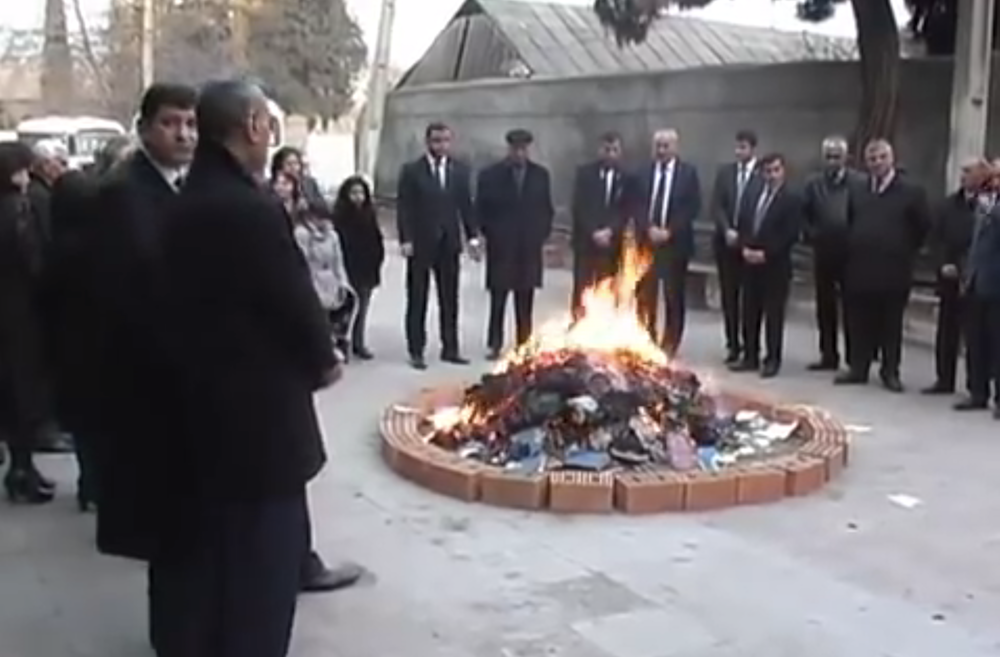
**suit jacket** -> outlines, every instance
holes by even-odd
[[[967,264],[968,271],[967,280],[967,292],[978,298],[985,299],[995,303],[1000,301],[1000,204],[995,204],[991,210],[978,218],[980,224],[970,249]]]
[[[738,177],[739,165],[735,161],[721,166],[717,170],[711,194],[710,211],[710,216],[715,228],[715,241],[724,241],[726,230],[738,228],[739,212],[740,208],[737,207]],[[744,192],[744,197],[751,184],[759,180],[759,165],[755,160],[749,170],[749,175]]]
[[[491,290],[524,290],[541,287],[544,267],[543,248],[551,232],[554,213],[551,195],[550,175],[548,169],[534,162],[526,162],[522,187],[518,189],[515,171],[510,161],[503,160],[480,171],[477,187],[476,210],[486,242],[486,287]]]
[[[465,164],[450,158],[446,159],[445,189],[436,178],[429,158],[425,155],[414,161],[404,164],[399,174],[397,196],[397,227],[400,242],[412,244],[415,259],[433,258],[437,248],[442,245],[450,252],[458,253],[462,250],[463,228],[467,240],[479,235],[479,227],[474,214],[471,185],[471,169]]]
[[[791,275],[791,252],[799,237],[803,222],[803,203],[800,195],[785,183],[775,193],[757,226],[756,218],[758,207],[766,186],[762,178],[758,178],[746,188],[739,210],[738,218],[739,247],[765,251],[765,261],[762,266]]]
[[[668,242],[654,248],[655,264],[660,269],[670,261],[687,261],[692,257],[694,250],[694,223],[701,211],[701,187],[696,167],[680,160],[675,160],[674,171],[667,207],[666,227],[672,234]],[[651,208],[653,201],[656,163],[650,163],[632,177],[632,191],[629,195],[631,212],[634,219],[639,244],[650,248],[648,229],[652,225]]]
[[[960,273],[964,271],[976,222],[976,199],[967,200],[965,192],[961,190],[946,197],[935,207],[932,219],[932,225],[928,241],[939,284],[948,284],[949,282],[941,277],[941,267],[950,264],[956,266]],[[957,283],[960,277],[951,282]]]
[[[599,160],[578,167],[575,174],[572,192],[571,210],[572,220],[572,244],[575,257],[585,259],[599,254],[604,250],[593,242],[593,233],[599,230],[610,228],[613,233],[612,246],[606,250],[613,252],[621,241],[626,224],[627,214],[625,193],[628,187],[628,174],[619,167],[611,170],[613,178],[609,195],[602,174],[605,166]]]
[[[197,497],[237,501],[274,499],[301,493],[306,483],[318,473],[326,459],[312,395],[322,385],[324,373],[335,365],[328,322],[312,283],[308,267],[294,240],[291,224],[283,210],[223,148],[202,143],[164,238],[164,271],[168,283],[172,358],[177,364],[175,385],[182,391],[184,431],[174,440],[174,448],[188,465],[184,476]]]

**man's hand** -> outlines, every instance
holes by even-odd
[[[338,363],[324,373],[323,378],[323,387],[330,387],[339,381],[342,377],[343,373],[343,369],[340,363]]]
[[[469,253],[472,259],[477,262],[482,259],[483,251],[483,243],[481,238],[476,237],[469,240],[468,243]]]
[[[410,243],[400,243],[400,252],[401,256],[405,258],[409,258],[413,256],[413,245]]]
[[[959,273],[956,265],[952,264],[946,264],[941,267],[941,275],[945,278],[952,279],[957,278]]]
[[[601,247],[605,248],[610,246],[612,237],[612,231],[609,227],[595,231],[592,235],[593,242]]]
[[[745,261],[750,264],[763,264],[765,261],[765,256],[763,251],[749,248],[744,248],[742,252]]]
[[[728,246],[733,247],[737,245],[739,236],[737,231],[733,229],[727,229],[725,232],[725,241]]]
[[[652,243],[658,245],[663,244],[669,241],[671,236],[669,229],[653,226],[649,228],[648,233],[649,238]]]

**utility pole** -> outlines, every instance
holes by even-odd
[[[388,91],[388,83],[391,43],[395,13],[395,0],[382,0],[381,10],[374,55],[370,73],[366,106],[364,114],[362,136],[359,148],[358,168],[360,173],[373,182],[375,177],[377,153],[384,114],[385,101]]]
[[[154,0],[141,0],[141,32],[140,36],[141,58],[141,83],[143,91],[154,83],[155,26],[155,13]]]

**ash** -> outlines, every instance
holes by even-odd
[[[797,426],[770,422],[756,412],[724,408],[717,397],[707,393],[697,375],[689,370],[652,364],[625,350],[609,354],[568,350],[539,354],[522,363],[513,363],[502,373],[485,375],[480,382],[466,389],[462,403],[464,421],[433,433],[432,441],[465,457],[523,473],[558,469],[600,471],[615,468],[661,467],[682,471],[723,468],[742,459],[759,457],[778,451],[794,437]]]

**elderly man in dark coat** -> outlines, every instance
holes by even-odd
[[[488,358],[497,359],[503,347],[507,298],[513,293],[517,344],[522,344],[530,338],[532,331],[532,318],[535,289],[542,285],[544,263],[543,247],[551,232],[554,212],[551,197],[550,175],[547,168],[530,160],[529,150],[534,138],[529,131],[518,129],[507,133],[508,154],[506,158],[482,171],[478,178],[477,210],[486,244],[486,286],[490,294],[490,310],[487,339]]]

